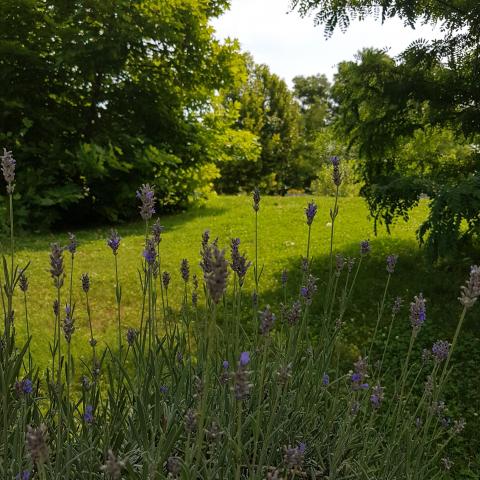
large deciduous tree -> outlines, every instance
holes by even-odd
[[[12,149],[19,162],[17,194],[22,206],[21,217],[38,222],[49,223],[86,212],[91,216],[112,220],[127,216],[135,211],[133,196],[136,186],[145,181],[155,183],[163,207],[174,206],[185,202],[207,181],[215,176],[214,160],[205,141],[209,138],[204,116],[211,113],[217,92],[234,83],[244,68],[235,42],[221,43],[215,39],[209,20],[223,12],[230,2],[223,0],[5,0],[0,3],[0,144]]]
[[[430,216],[419,230],[420,241],[427,241],[434,256],[451,255],[464,242],[477,242],[480,235],[480,157],[478,149],[480,129],[480,90],[478,81],[480,69],[480,3],[475,0],[436,1],[424,0],[387,0],[380,2],[365,0],[293,0],[291,5],[303,14],[315,12],[315,22],[324,24],[327,37],[337,28],[347,29],[352,19],[375,15],[383,20],[396,15],[412,26],[419,20],[442,22],[443,38],[430,42],[417,40],[395,60],[382,51],[366,50],[360,53],[356,62],[345,62],[340,65],[332,92],[336,105],[336,128],[351,144],[357,146],[360,156],[359,170],[365,183],[363,190],[375,219],[384,221],[389,226],[399,215],[407,219],[409,210],[418,203],[421,193],[430,197]]]

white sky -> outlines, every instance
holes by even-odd
[[[368,18],[362,22],[352,23],[345,34],[338,30],[328,41],[324,37],[324,29],[322,25],[314,27],[312,17],[301,18],[296,11],[288,13],[290,0],[232,0],[230,10],[213,22],[218,38],[234,37],[240,41],[242,49],[251,53],[257,63],[266,63],[273,72],[281,76],[291,85],[291,79],[297,75],[311,75],[324,72],[331,80],[336,70],[336,65],[343,60],[352,60],[356,52],[365,47],[389,48],[389,53],[394,56],[400,53],[413,41],[419,38],[429,39],[441,36],[439,27],[434,28],[429,25],[418,25],[415,30],[404,26],[400,20],[396,19],[387,20],[384,25],[372,18]]]

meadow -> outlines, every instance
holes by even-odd
[[[384,366],[387,393],[404,374],[402,367],[411,336],[408,304],[422,291],[428,310],[428,321],[418,334],[412,353],[414,375],[422,351],[437,340],[453,338],[461,308],[458,300],[460,288],[468,274],[471,259],[466,258],[442,267],[432,267],[417,244],[415,232],[427,213],[426,202],[415,209],[407,223],[399,222],[388,236],[382,229],[375,238],[366,206],[361,198],[338,198],[339,215],[336,219],[333,252],[362,261],[353,292],[353,301],[346,306],[337,345],[338,363],[336,369],[347,371],[356,360],[367,352],[378,358],[389,339]],[[329,276],[331,221],[329,211],[335,201],[331,197],[262,197],[258,220],[258,309],[263,310],[269,304],[278,318],[282,316],[280,302],[298,295],[298,285],[306,282],[301,267],[308,241],[304,210],[308,202],[315,201],[318,211],[310,231],[310,271],[318,279],[319,298],[330,288],[325,279]],[[182,259],[189,259],[191,275],[204,276],[200,267],[202,232],[210,230],[210,239],[218,238],[218,246],[229,251],[231,238],[241,238],[240,250],[250,260],[255,261],[255,226],[251,198],[246,196],[220,196],[210,200],[203,206],[174,215],[162,216],[161,223],[164,227],[160,242],[161,272],[169,272],[168,301],[174,315],[180,321],[186,299],[193,291],[184,283],[180,269]],[[114,257],[106,242],[110,234],[110,228],[95,228],[74,232],[78,241],[73,273],[69,264],[69,255],[65,257],[66,282],[73,281],[72,300],[75,307],[75,329],[71,342],[72,357],[76,359],[75,378],[71,380],[79,389],[82,364],[87,365],[91,354],[90,337],[85,299],[80,275],[88,272],[90,279],[89,298],[94,335],[100,348],[115,344],[117,337]],[[479,400],[477,366],[480,359],[480,343],[478,335],[478,305],[467,318],[452,361],[453,371],[444,390],[449,416],[467,418],[464,436],[453,439],[451,455],[462,478],[474,478],[478,469],[478,441],[475,432],[478,427]],[[16,242],[16,261],[21,265],[31,262],[28,268],[28,304],[32,357],[43,373],[51,358],[50,346],[54,333],[55,317],[51,308],[57,294],[49,274],[49,249],[52,242],[68,245],[68,231],[47,235],[32,233],[21,235]],[[118,253],[119,281],[121,288],[121,323],[123,336],[131,328],[140,329],[139,299],[146,293],[141,289],[143,251],[145,247],[145,222],[118,226],[121,243]],[[308,327],[313,343],[322,344],[323,339],[321,302],[314,298],[310,308]],[[248,271],[243,287],[245,330],[251,330],[249,315],[252,294],[255,289],[254,267]],[[22,293],[17,291],[14,298],[17,338],[20,345],[25,341]],[[389,313],[398,295],[403,298],[403,305],[390,330]],[[392,254],[399,255],[393,275],[388,276],[386,270],[386,257]],[[238,291],[230,283],[223,307],[237,299]],[[360,255],[360,241],[370,238],[369,255]],[[421,397],[422,387],[413,384],[411,398]],[[390,278],[388,292],[383,299],[386,277]],[[282,284],[282,272],[287,272],[288,280]]]

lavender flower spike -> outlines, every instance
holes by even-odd
[[[63,251],[61,247],[56,243],[51,244],[50,263],[50,272],[54,282],[55,288],[60,288],[63,284],[64,271],[63,260]]]
[[[37,465],[42,465],[48,460],[49,454],[47,443],[47,428],[45,424],[41,424],[38,428],[34,428],[30,426],[27,427],[26,442],[26,448],[33,463]]]
[[[447,359],[447,358],[449,354],[450,345],[448,341],[442,341],[438,340],[440,341],[435,342],[432,347],[432,354],[436,361],[440,363],[441,362]]]
[[[257,186],[254,190],[253,193],[253,208],[255,212],[258,212],[259,210],[259,206],[261,198],[260,196],[260,192]]]
[[[189,263],[187,259],[182,259],[181,263],[180,272],[183,280],[186,284],[189,280],[190,270]]]
[[[228,276],[228,264],[225,258],[225,250],[220,251],[216,244],[207,247],[203,263],[201,265],[204,271],[204,276],[207,288],[213,303],[218,304],[226,289]]]
[[[312,225],[314,219],[317,212],[317,205],[313,202],[309,202],[307,207],[305,208],[306,220],[307,225],[310,226]]]
[[[332,179],[334,184],[338,187],[341,185],[342,179],[341,173],[339,168],[340,162],[339,158],[337,156],[333,156],[331,159],[332,167],[333,165]]]
[[[160,224],[160,220],[158,218],[152,226],[152,235],[155,241],[156,245],[158,245],[161,241],[161,235],[165,229],[165,227]]]
[[[398,259],[398,255],[394,254],[390,254],[392,255],[388,255],[386,259],[386,267],[387,273],[392,274],[394,273],[395,267]]]
[[[261,311],[260,318],[261,322],[260,327],[260,331],[263,336],[268,336],[268,335],[273,327],[276,317],[271,311],[269,306],[268,305],[262,313]]]
[[[421,326],[422,326],[426,319],[426,303],[422,293],[418,294],[420,295],[414,297],[414,301],[410,305],[410,321],[412,326],[415,330],[419,330]]]
[[[4,147],[4,153],[1,157],[1,168],[4,178],[7,183],[7,192],[9,195],[13,194],[14,188],[15,170],[16,162],[13,156],[11,151],[7,151]]]
[[[152,217],[155,212],[155,197],[154,188],[147,184],[143,184],[140,188],[136,193],[136,197],[141,201],[141,205],[139,208],[142,219],[146,221]]]
[[[75,235],[72,233],[68,233],[69,241],[68,246],[67,244],[66,248],[73,256],[75,254],[78,246],[78,242]]]
[[[156,258],[156,249],[155,240],[151,238],[149,238],[146,242],[145,248],[143,252],[143,256],[150,268],[151,267],[152,267],[155,262]]]
[[[459,299],[462,305],[467,308],[471,308],[480,296],[480,266],[475,265],[471,267],[470,276],[466,283],[466,285],[461,287],[461,295]]]
[[[371,251],[370,241],[368,240],[363,240],[360,244],[360,252],[362,256],[364,256],[370,253]]]
[[[121,240],[121,238],[116,230],[112,229],[111,232],[110,236],[107,241],[107,244],[111,249],[114,255],[117,255]]]

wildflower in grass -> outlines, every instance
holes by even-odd
[[[31,476],[31,472],[27,470],[21,472],[16,475],[15,480],[30,480]]]
[[[225,359],[222,364],[222,373],[220,374],[219,381],[220,384],[223,385],[227,384],[230,381],[231,375],[228,370],[229,370],[229,362]]]
[[[286,269],[283,269],[281,275],[281,281],[282,287],[285,287],[287,283],[288,279],[288,273]]]
[[[177,352],[176,357],[177,361],[179,364],[183,364],[183,354],[181,352]]]
[[[255,212],[257,212],[259,211],[260,199],[261,201],[260,192],[258,188],[259,187],[255,187],[253,193],[253,208]]]
[[[431,406],[433,413],[439,417],[442,417],[444,412],[446,411],[446,405],[444,401],[442,400],[440,401],[434,401]]]
[[[207,289],[212,300],[216,304],[220,301],[227,287],[228,271],[228,263],[225,258],[225,251],[218,248],[216,244],[212,244],[208,250],[208,261],[209,269],[204,269],[204,277]]]
[[[283,310],[282,316],[287,322],[289,326],[293,326],[297,324],[301,318],[302,308],[301,302],[298,300],[296,300],[289,309],[287,306],[282,306]]]
[[[160,393],[165,394],[163,395],[167,394],[169,389],[168,388],[166,385],[161,385],[159,389]]]
[[[433,377],[430,375],[428,375],[426,381],[425,380],[424,390],[427,396],[429,396],[432,394],[434,386],[433,381]]]
[[[184,282],[186,283],[189,281],[190,271],[189,263],[187,259],[182,259],[181,264],[180,270],[181,276]]]
[[[202,234],[202,243],[201,241],[202,252],[206,250],[209,244],[210,238],[210,232],[207,228]]]
[[[440,419],[440,423],[443,428],[447,429],[450,425],[451,421],[449,417],[443,417]]]
[[[68,235],[69,239],[69,243],[67,244],[66,249],[67,250],[69,251],[71,255],[74,255],[75,254],[78,247],[78,242],[76,238],[75,234],[69,232]]]
[[[316,215],[317,211],[317,205],[313,202],[309,202],[306,208],[305,207],[306,222],[308,226],[311,226]]]
[[[69,342],[70,344],[71,338],[75,330],[73,314],[73,311],[70,305],[66,305],[65,310],[65,318],[63,324],[63,329],[65,338],[68,344]]]
[[[173,477],[174,478],[178,478],[181,472],[181,459],[178,457],[174,456],[170,456],[167,460],[167,465],[166,465],[169,475]]]
[[[136,193],[136,197],[142,202],[139,208],[142,219],[146,221],[152,217],[155,212],[155,197],[154,188],[148,184],[143,184]]]
[[[35,428],[29,425],[27,428],[26,439],[26,449],[33,463],[38,466],[42,465],[47,461],[49,456],[49,452],[47,442],[47,428],[45,424],[41,424],[39,427]]]
[[[305,443],[299,443],[297,447],[291,448],[293,447],[285,447],[284,452],[284,463],[287,469],[298,471],[300,471],[303,466],[306,447]]]
[[[374,409],[378,409],[380,407],[384,397],[384,393],[383,392],[384,388],[379,385],[377,385],[372,389],[372,393],[370,397],[370,401]]]
[[[419,417],[417,417],[415,421],[415,425],[417,429],[420,429],[422,427],[423,423],[422,419]]]
[[[152,226],[152,236],[156,245],[158,246],[160,244],[161,240],[161,235],[165,229],[160,223],[161,222],[158,218]]]
[[[251,266],[251,262],[246,259],[245,255],[241,255],[239,251],[240,240],[239,238],[235,238],[231,240],[231,261],[230,266],[232,270],[237,274],[239,282],[240,287],[243,286],[244,280],[249,267]]]
[[[355,264],[356,260],[356,258],[354,257],[349,257],[347,260],[347,268],[349,273],[351,273]]]
[[[391,254],[387,256],[386,261],[386,267],[387,273],[392,274],[394,273],[396,264],[398,259],[398,255],[394,254]]]
[[[428,349],[423,349],[422,352],[422,357],[421,355],[422,361],[425,365],[426,364],[431,360],[432,356],[432,351]]]
[[[89,293],[90,287],[90,278],[88,273],[83,273],[81,276],[81,278],[82,288],[85,293]]]
[[[285,385],[291,377],[292,375],[292,365],[290,362],[289,364],[282,366],[276,371],[278,382],[281,385]]]
[[[193,291],[192,294],[192,305],[195,307],[197,307],[198,303],[198,293],[195,291]]]
[[[129,328],[127,331],[126,337],[127,339],[127,343],[131,348],[135,342],[136,338],[138,334],[137,330],[133,329],[134,328]]]
[[[328,374],[326,373],[324,373],[322,377],[322,385],[327,386],[328,386],[330,382],[330,378]]]
[[[392,307],[392,315],[397,315],[401,309],[403,303],[403,299],[401,297],[397,296]]]
[[[192,409],[189,409],[184,416],[185,426],[187,433],[193,433],[196,431],[197,427],[197,419],[198,415],[196,411]]]
[[[82,388],[88,391],[90,388],[91,387],[89,379],[87,376],[83,375],[80,380]]]
[[[464,419],[462,417],[461,419],[455,420],[453,425],[452,429],[455,434],[459,434],[460,433],[464,430],[466,423]]]
[[[15,390],[17,394],[19,397],[24,396],[30,395],[33,391],[33,385],[31,380],[27,378],[24,379],[20,381],[15,381]]]
[[[480,296],[480,266],[473,265],[471,269],[469,278],[464,286],[461,287],[461,295],[459,299],[462,305],[467,308],[471,308]]]
[[[260,313],[260,333],[264,336],[268,336],[268,335],[273,327],[276,317],[271,311],[269,306],[267,304],[267,306],[264,311]]]
[[[359,357],[357,361],[354,364],[354,373],[351,375],[350,380],[352,383],[352,389],[355,390],[364,389],[368,389],[369,387],[368,383],[362,383],[367,373],[368,364],[365,358]]]
[[[170,273],[166,271],[164,271],[162,275],[162,282],[165,289],[168,290],[168,287],[170,283],[171,277]]]
[[[438,340],[440,341],[435,342],[432,347],[432,354],[437,362],[441,362],[447,359],[449,352],[450,345],[448,341],[442,341]]]
[[[210,427],[206,429],[206,434],[207,438],[210,442],[214,442],[221,438],[222,437],[224,433],[221,429],[219,423],[213,420],[210,426]]]
[[[95,338],[91,338],[89,341],[89,343],[91,347],[95,347],[97,344],[97,340]]]
[[[242,352],[240,356],[239,364],[237,370],[234,375],[234,386],[233,388],[236,400],[243,400],[248,398],[251,389],[253,385],[249,381],[250,372],[246,368],[250,361],[250,357],[249,352]]]
[[[145,260],[149,267],[152,267],[156,260],[157,253],[155,244],[154,239],[150,238],[149,237],[146,241],[145,246],[143,253],[143,258],[144,256]]]
[[[199,376],[195,375],[193,379],[193,384],[195,392],[193,395],[194,398],[200,397],[203,392],[204,388],[204,383],[202,379]]]
[[[414,301],[410,305],[410,320],[412,328],[418,331],[424,323],[426,319],[426,303],[422,293],[418,294],[420,295],[414,297]]]
[[[55,288],[59,288],[63,285],[64,277],[63,253],[63,249],[56,243],[51,244],[50,263],[50,273],[53,279]]]
[[[351,406],[350,411],[351,415],[356,416],[360,409],[360,402],[356,401],[354,401]]]
[[[107,455],[106,460],[104,465],[99,468],[107,475],[107,476],[113,480],[119,480],[121,477],[122,470],[126,464],[124,462],[118,459],[111,449],[109,449]]]
[[[15,171],[16,162],[13,156],[11,151],[7,151],[4,147],[4,152],[1,158],[1,168],[4,178],[7,183],[7,192],[9,195],[13,194],[14,189]]]
[[[371,248],[370,241],[368,240],[362,240],[360,244],[360,253],[362,256],[366,256],[367,255],[371,252]]]
[[[93,412],[93,406],[91,405],[87,405],[83,416],[85,423],[89,424],[93,423],[94,419]]]
[[[22,272],[19,277],[19,286],[21,291],[25,293],[28,289],[29,283],[28,284],[28,279],[25,275],[23,271]]]
[[[342,179],[341,173],[339,168],[340,162],[339,157],[335,156],[334,155],[331,159],[332,167],[333,165],[332,179],[334,184],[338,187],[341,185]]]
[[[317,286],[316,284],[317,280],[314,276],[310,275],[309,275],[306,282],[304,286],[302,286],[300,291],[301,295],[304,299],[307,305],[311,305],[313,298],[313,297],[317,291]]]
[[[336,275],[339,276],[345,266],[346,260],[345,262],[345,257],[341,254],[337,254],[335,258],[336,262]]]
[[[444,470],[449,471],[453,466],[453,462],[447,457],[443,457],[441,460],[441,464],[444,469]]]
[[[310,265],[309,259],[307,257],[303,257],[302,255],[301,262],[301,271],[304,273],[308,273]]]
[[[107,241],[107,244],[111,249],[114,255],[117,255],[121,240],[121,238],[116,230],[112,229],[111,232],[110,236]]]
[[[57,299],[56,298],[53,302],[52,307],[53,312],[55,316],[58,316],[60,311],[60,305]]]

